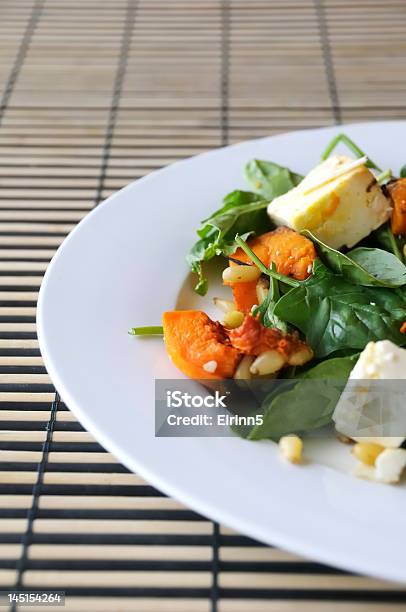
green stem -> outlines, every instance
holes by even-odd
[[[393,253],[403,264],[403,256],[400,249],[396,239],[389,226],[388,228],[388,233],[389,239]]]
[[[298,287],[300,284],[300,282],[296,280],[284,275],[277,272],[266,267],[264,264],[255,254],[249,247],[247,244],[240,236],[236,235],[235,239],[236,243],[240,246],[255,265],[265,274],[284,283],[293,287]]]
[[[279,289],[278,282],[273,276],[270,281],[270,285],[269,290],[271,293],[271,300],[276,303],[280,297],[279,293]],[[276,266],[274,262],[271,262],[270,267],[270,271],[274,273],[275,271],[276,273]]]
[[[392,177],[392,171],[391,169],[387,169],[376,177],[376,180],[379,185],[381,185],[388,179]]]
[[[152,335],[163,335],[163,327],[161,326],[146,326],[142,327],[135,327],[130,329],[128,333],[131,335],[141,336]]]
[[[322,155],[320,159],[324,160],[328,158],[332,152],[340,142],[344,143],[349,149],[359,157],[363,157],[367,154],[359,148],[347,135],[342,133],[334,137],[329,144]],[[368,160],[366,164],[369,168],[372,168],[381,173],[383,169],[379,168],[368,156]]]

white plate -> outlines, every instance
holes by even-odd
[[[162,311],[172,309],[179,299],[184,306],[198,301],[188,289],[179,293],[187,275],[184,255],[193,242],[199,221],[218,206],[224,194],[243,185],[242,168],[250,158],[270,159],[304,173],[319,161],[320,153],[338,129],[330,128],[285,134],[244,143],[202,155],[168,167],[130,185],[107,200],[81,222],[61,246],[48,269],[41,288],[38,306],[38,332],[42,354],[48,371],[63,399],[83,424],[103,445],[125,464],[160,489],[198,511],[252,537],[343,568],[399,581],[406,581],[404,521],[406,514],[406,489],[375,484],[353,479],[346,471],[352,462],[348,448],[323,442],[307,453],[314,458],[307,466],[295,467],[282,461],[273,442],[249,442],[234,438],[154,438],[154,378],[177,378],[179,374],[167,359],[161,339],[140,339],[128,336],[127,329],[134,325],[160,324]],[[406,140],[406,122],[347,125],[344,130],[383,167],[398,170],[406,161],[403,144]]]

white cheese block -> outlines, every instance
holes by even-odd
[[[396,381],[406,379],[406,350],[387,340],[376,342],[370,342],[361,354],[349,377],[349,381],[335,409],[333,417],[337,430],[359,442],[373,442],[389,448],[397,448],[405,441],[405,436],[385,436],[373,435],[376,429],[381,430],[383,422],[399,423],[399,433],[404,433],[406,426],[406,408],[402,394],[396,386]],[[393,380],[393,393],[388,393],[389,388],[383,386],[376,388],[372,382],[369,389],[365,382],[375,380]],[[368,427],[369,414],[377,414],[376,409],[379,404],[383,421],[375,427],[372,418]],[[354,435],[361,427],[365,435]],[[360,381],[358,386],[351,381]]]
[[[375,470],[376,478],[379,482],[392,483],[398,482],[403,471],[406,465],[406,450],[398,448],[396,449],[386,449],[381,453],[378,456],[375,462]]]
[[[312,231],[316,237],[337,250],[343,246],[352,247],[385,222],[390,216],[391,206],[369,169],[362,163],[354,166],[354,159],[346,156],[332,156],[313,169],[297,187],[270,202],[268,206],[268,215],[277,226],[287,226],[299,232],[305,229]],[[344,171],[347,167],[351,167],[348,172]]]
[[[376,459],[374,466],[366,465],[360,462],[357,463],[353,471],[354,476],[365,479],[388,484],[393,484],[399,482],[401,476],[403,471],[406,466],[406,450],[397,448],[396,449],[388,448],[381,452]]]
[[[349,376],[350,380],[363,379],[400,380],[406,378],[406,349],[400,347],[388,340],[383,340],[376,342],[370,342],[364,349]]]

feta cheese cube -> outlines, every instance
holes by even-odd
[[[381,452],[378,456],[375,462],[375,466],[369,466],[362,463],[361,462],[357,463],[353,471],[354,476],[365,479],[387,484],[393,484],[399,482],[401,476],[403,471],[406,466],[406,450],[397,448],[396,449],[388,448]]]
[[[350,380],[362,379],[366,380],[370,379],[395,380],[406,379],[406,349],[400,347],[388,340],[383,340],[376,342],[369,342],[361,354],[349,377]]]
[[[268,215],[277,226],[287,226],[299,232],[305,229],[312,231],[316,237],[332,247],[338,249],[344,246],[351,247],[385,222],[389,218],[391,211],[390,201],[386,198],[370,170],[361,162],[357,165],[351,157],[337,155],[329,158],[320,164],[309,173],[298,186],[281,196],[274,199],[268,206]]]
[[[399,423],[399,433],[403,433],[406,426],[406,417],[403,397],[401,393],[396,393],[396,381],[406,380],[406,350],[387,340],[376,342],[370,342],[361,354],[349,377],[349,382],[342,394],[333,414],[333,418],[337,430],[359,442],[372,442],[391,449],[398,448],[405,441],[405,436],[387,436],[375,435],[377,431],[381,431],[383,425]],[[393,388],[393,393],[387,394],[385,388],[374,387],[372,382],[369,387],[365,381],[390,380],[394,381]],[[378,418],[375,423],[372,418],[371,414]],[[365,435],[353,435],[362,431]],[[351,381],[360,381],[358,386]]]
[[[379,482],[392,483],[398,482],[402,473],[402,472],[406,465],[406,450],[398,448],[394,449],[386,449],[381,453],[378,456],[375,463],[375,472],[376,478]]]

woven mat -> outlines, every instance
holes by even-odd
[[[0,588],[59,589],[67,591],[67,610],[161,612],[241,612],[380,611],[406,608],[406,591],[397,585],[347,574],[258,543],[207,520],[165,496],[117,463],[79,424],[57,395],[43,366],[36,337],[35,312],[38,289],[47,264],[64,237],[91,208],[126,183],[168,163],[223,144],[289,130],[357,120],[406,118],[406,3],[402,0],[87,0],[0,0],[0,513]]]

